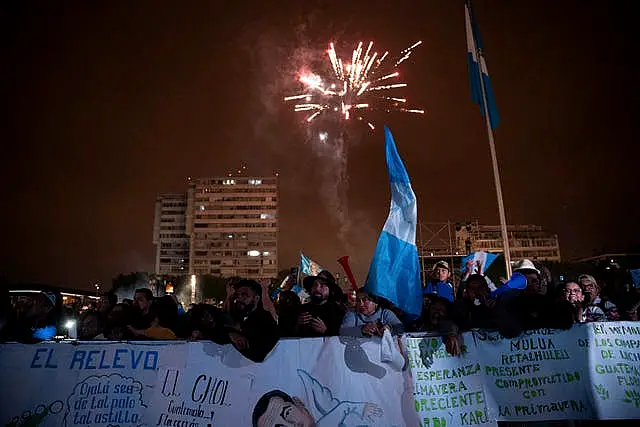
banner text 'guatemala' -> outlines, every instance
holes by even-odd
[[[496,129],[499,122],[499,116],[486,64],[483,53],[482,43],[477,24],[474,18],[470,2],[468,0],[465,4],[465,16],[467,47],[468,63],[472,100],[480,105],[482,115],[485,116],[484,105],[482,94],[481,84],[484,85],[484,89],[488,107],[491,129]],[[481,83],[480,73],[483,77]]]
[[[390,301],[408,314],[417,315],[421,314],[422,302],[419,261],[416,243],[417,207],[416,198],[411,186],[409,177],[396,148],[391,131],[385,125],[386,161],[390,180],[391,192],[391,204],[389,214],[379,238],[369,271],[365,286],[372,294],[382,297]]]

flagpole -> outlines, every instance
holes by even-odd
[[[495,146],[493,130],[492,131],[486,91],[480,63],[484,58],[481,50],[476,48],[476,52],[478,57],[478,71],[484,111],[489,143],[496,194],[497,198],[500,222],[503,245],[507,279],[511,277],[512,272],[511,267],[510,249],[504,205],[498,163]]]

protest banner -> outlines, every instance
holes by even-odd
[[[441,337],[402,336],[403,356],[392,361],[382,356],[380,339],[342,337],[303,339],[281,339],[263,363],[252,363],[230,345],[222,346],[209,342],[83,342],[79,343],[1,344],[0,367],[4,379],[0,385],[0,426],[178,426],[182,427],[237,426],[271,426],[292,417],[315,426],[426,426],[493,425],[498,421],[522,421],[576,419],[640,419],[640,326],[629,321],[578,325],[567,331],[547,330],[529,331],[514,339],[505,339],[494,332],[478,331],[464,334],[463,355],[455,358],[446,353]]]
[[[605,419],[626,419],[640,417],[640,324],[631,322],[612,322],[610,323],[594,323],[587,325],[588,336],[578,342],[579,346],[590,354],[590,377],[593,395],[598,418]]]
[[[413,377],[415,409],[418,413],[422,427],[468,426],[481,425],[497,425],[496,418],[490,418],[483,384],[484,378],[481,366],[476,356],[475,343],[472,339],[462,347],[463,354],[457,358],[447,353],[441,337],[423,337],[421,338],[407,338],[406,343],[409,366]]]
[[[542,420],[587,419],[594,417],[588,389],[588,355],[577,346],[576,336],[583,333],[583,328],[575,327],[566,331],[548,329],[544,330],[526,331],[515,339],[504,339],[497,332],[477,331],[473,335],[477,345],[477,355],[481,362],[487,390],[490,397],[490,417],[502,420]]]

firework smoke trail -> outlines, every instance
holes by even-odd
[[[423,109],[406,107],[407,99],[389,95],[387,91],[406,87],[408,85],[402,82],[385,84],[380,83],[400,77],[397,67],[409,58],[414,49],[421,45],[421,40],[402,50],[392,66],[390,60],[385,62],[389,52],[386,52],[378,58],[378,52],[372,52],[373,41],[364,50],[364,43],[360,41],[351,54],[350,62],[346,62],[337,55],[334,44],[330,43],[326,53],[328,57],[331,71],[328,77],[308,71],[301,72],[297,80],[305,87],[303,93],[284,97],[284,102],[305,100],[303,103],[295,103],[294,112],[305,112],[307,124],[323,114],[333,114],[341,120],[357,119],[362,121],[367,112],[377,110],[388,112],[393,111],[420,114],[425,114]],[[366,119],[368,126],[373,130],[375,125]]]
[[[350,218],[347,195],[348,185],[348,173],[347,168],[348,164],[347,145],[342,133],[331,134],[325,131],[319,131],[308,128],[308,136],[314,155],[321,159],[324,164],[319,169],[322,175],[322,183],[320,187],[320,194],[323,200],[325,208],[338,225],[338,239],[348,253],[353,253],[353,248],[349,236],[352,226],[352,222]]]

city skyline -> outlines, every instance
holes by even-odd
[[[2,5],[7,65],[3,71],[6,103],[12,107],[5,117],[6,164],[2,169],[3,221],[6,225],[0,276],[9,281],[41,282],[76,288],[90,288],[95,281],[107,284],[120,272],[154,270],[155,254],[152,241],[154,204],[158,193],[180,193],[189,177],[222,175],[244,163],[255,176],[279,175],[279,266],[296,265],[299,250],[332,271],[341,271],[335,259],[349,254],[357,280],[362,283],[389,206],[389,185],[384,162],[384,135],[360,122],[344,127],[323,123],[311,128],[281,100],[299,89],[295,78],[310,55],[319,58],[331,41],[342,56],[359,40],[374,40],[378,48],[399,51],[415,40],[424,40],[402,72],[412,102],[425,108],[425,116],[394,114],[376,116],[376,123],[389,124],[415,190],[420,221],[499,223],[484,123],[469,95],[463,3],[445,0],[421,3],[284,3],[276,11],[267,4],[217,6],[206,1],[178,6],[165,1],[120,5],[111,2],[84,4],[13,3]],[[501,121],[495,135],[508,224],[536,224],[559,234],[563,259],[573,259],[607,251],[630,251],[639,244],[636,160],[640,155],[633,113],[636,79],[632,69],[634,40],[631,2],[588,1],[579,3],[543,1],[532,3],[474,1]],[[342,137],[343,160],[336,160],[330,146],[318,143],[323,132]]]

